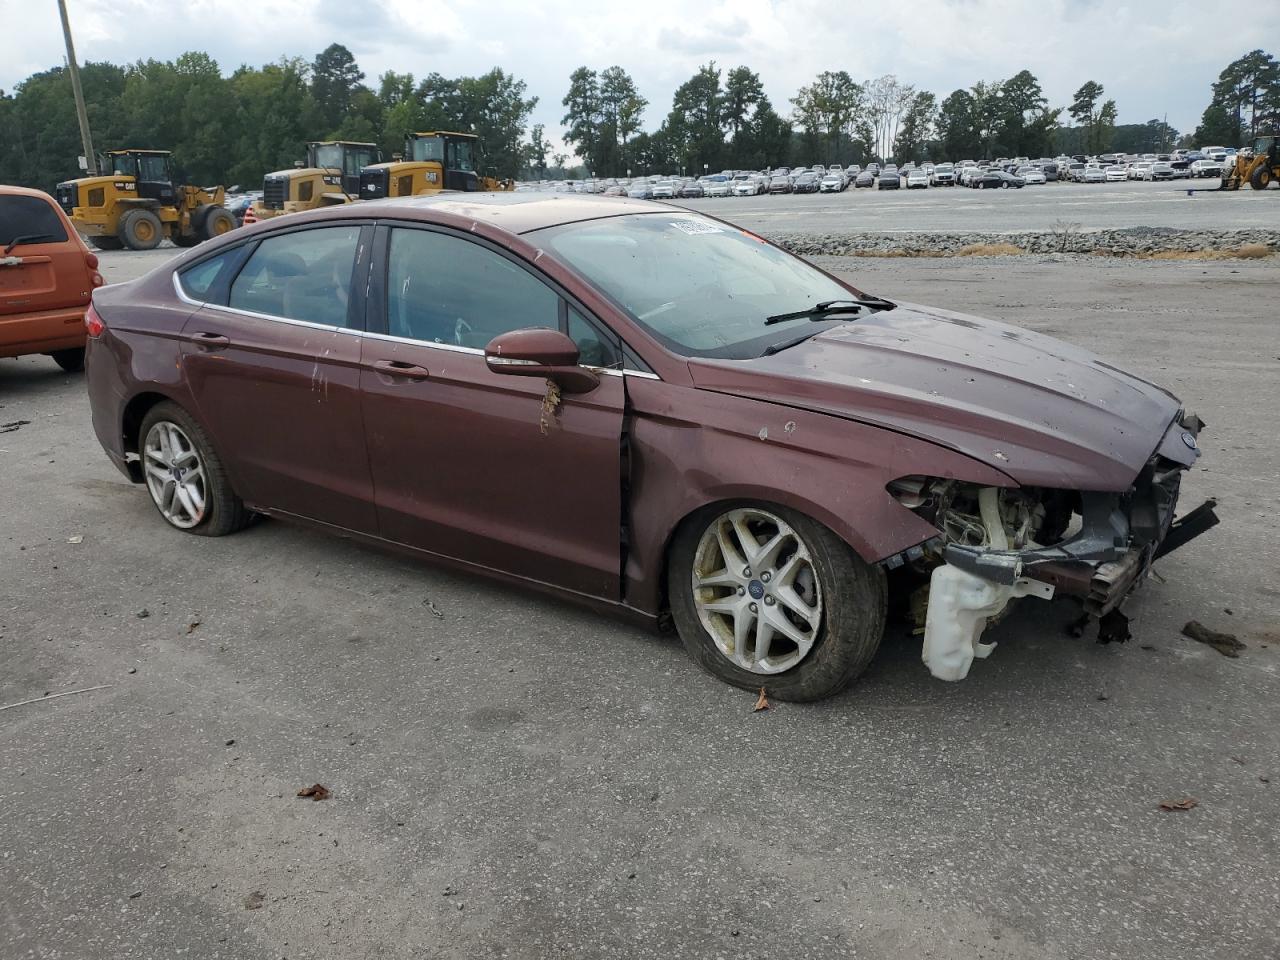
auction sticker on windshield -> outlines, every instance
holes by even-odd
[[[722,228],[710,222],[691,220],[673,220],[669,225],[689,235],[717,234],[725,232]]]

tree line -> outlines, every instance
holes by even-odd
[[[449,78],[434,72],[419,80],[412,74],[387,71],[372,88],[347,47],[334,43],[310,61],[292,57],[259,67],[242,66],[226,77],[208,54],[188,51],[172,61],[143,60],[128,66],[90,62],[82,66],[81,77],[95,148],[100,151],[129,147],[171,149],[178,170],[193,183],[259,186],[265,172],[287,168],[304,158],[306,141],[336,139],[376,142],[387,157],[402,151],[407,132],[430,129],[459,130],[479,134],[484,168],[512,173],[527,166],[529,117],[537,103],[524,82],[496,67],[483,75]],[[82,150],[68,71],[61,66],[29,77],[9,95],[0,90],[0,182],[52,189],[57,182],[82,175],[76,164]]]
[[[492,175],[529,177],[685,173],[816,163],[865,163],[872,160],[908,161],[1107,152],[1155,152],[1192,144],[1239,145],[1280,126],[1280,65],[1272,55],[1256,49],[1228,65],[1211,88],[1211,99],[1195,132],[1185,137],[1161,119],[1118,126],[1116,104],[1097,81],[1085,81],[1066,105],[1052,106],[1030,70],[938,96],[888,75],[860,82],[845,71],[824,71],[798,90],[781,112],[766,95],[760,75],[745,65],[725,70],[711,61],[675,90],[670,109],[656,128],[646,129],[643,116],[650,105],[622,66],[575,68],[562,101],[564,140],[575,156],[558,148],[541,124],[529,124],[539,98],[529,95],[525,82],[498,67],[476,77],[386,72],[369,84],[349,50],[336,42],[311,59],[287,58],[259,67],[241,66],[227,77],[206,53],[188,52],[171,61],[144,60],[127,66],[89,62],[81,72],[96,148],[144,147],[172,149],[177,167],[191,182],[257,185],[263,174],[301,160],[308,140],[340,139],[376,142],[388,158],[401,150],[408,131],[445,128],[478,134],[482,168]],[[80,175],[75,161],[81,150],[68,72],[59,66],[29,77],[8,94],[0,90],[0,182],[44,187]]]

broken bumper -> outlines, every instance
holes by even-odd
[[[1174,522],[1182,474],[1199,456],[1197,437],[1203,424],[1195,416],[1186,416],[1171,423],[1161,443],[1132,486],[1124,493],[1082,493],[1082,528],[1071,538],[1049,547],[1002,551],[952,544],[943,550],[946,562],[976,576],[1006,585],[1026,577],[1050,584],[1058,593],[1083,597],[1087,612],[1100,616],[1115,608],[1147,571],[1153,561],[1218,524],[1215,501],[1210,499]]]
[[[1174,521],[1182,474],[1199,456],[1197,437],[1204,424],[1193,415],[1176,418],[1131,488],[1123,493],[1081,493],[1081,526],[1071,537],[1051,546],[1017,550],[985,548],[953,543],[943,547],[943,564],[933,570],[925,634],[924,661],[940,679],[958,680],[966,676],[973,659],[987,656],[994,645],[981,643],[980,636],[990,618],[999,614],[1013,597],[1030,595],[1048,599],[1061,594],[1079,598],[1087,615],[1100,618],[1112,614],[1145,577],[1154,561],[1218,524],[1214,500],[1209,500]]]

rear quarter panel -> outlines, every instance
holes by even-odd
[[[86,380],[95,431],[106,452],[123,468],[125,453],[133,448],[134,437],[124,436],[125,412],[130,402],[144,394],[154,394],[174,400],[189,410],[194,410],[181,365],[180,335],[196,307],[178,300],[173,291],[167,269],[161,277],[154,273],[134,281],[102,288],[93,296],[93,304],[107,327],[101,338],[89,340],[86,355]]]

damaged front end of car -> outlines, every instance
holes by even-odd
[[[1128,489],[1121,492],[1074,491],[1031,487],[985,487],[952,479],[912,476],[893,481],[887,488],[898,502],[934,525],[939,535],[883,562],[891,570],[907,565],[929,576],[924,617],[923,661],[934,676],[948,681],[966,678],[974,659],[987,657],[996,646],[980,639],[988,624],[1003,614],[1012,598],[1031,596],[1046,600],[1059,596],[1072,596],[1083,605],[1083,622],[1098,620],[1100,641],[1128,639],[1127,620],[1119,606],[1145,578],[1154,561],[1218,523],[1212,499],[1174,521],[1182,473],[1199,457],[1197,437],[1204,424],[1196,416],[1180,414],[1169,426],[1157,448]]]

